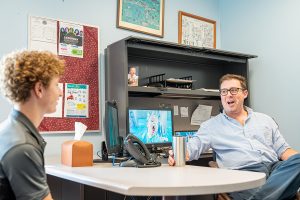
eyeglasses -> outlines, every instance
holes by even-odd
[[[220,89],[220,95],[225,96],[229,93],[228,92],[229,90],[231,95],[234,95],[238,94],[239,90],[243,90],[242,91],[246,89],[233,87],[229,89]]]

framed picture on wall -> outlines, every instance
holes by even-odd
[[[118,0],[118,8],[117,23],[117,27],[147,34],[159,37],[163,37],[164,33],[164,0],[142,0],[144,1],[138,0]]]
[[[180,44],[183,44],[192,46],[201,47],[216,48],[216,21],[205,18],[191,14],[181,11],[179,11],[178,20],[178,40]]]

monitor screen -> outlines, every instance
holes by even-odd
[[[148,146],[150,145],[159,146],[170,146],[172,142],[173,132],[173,117],[171,109],[129,109],[128,113],[129,125],[129,132],[137,137],[144,143]]]
[[[117,155],[122,152],[121,151],[122,145],[120,140],[119,131],[118,114],[118,110],[116,104],[111,102],[106,102],[105,109],[105,137],[107,149],[109,155],[113,154]]]
[[[186,141],[188,141],[188,139],[193,137],[197,132],[197,130],[183,130],[179,131],[175,131],[175,135],[177,136],[181,136],[186,137]]]

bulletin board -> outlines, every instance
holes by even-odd
[[[58,56],[65,61],[66,66],[64,75],[61,77],[60,82],[64,85],[63,89],[63,93],[62,102],[64,102],[65,97],[65,83],[78,84],[85,84],[89,86],[88,93],[88,110],[88,117],[84,118],[78,117],[64,117],[64,103],[62,105],[62,117],[45,117],[38,128],[40,132],[45,133],[58,133],[75,132],[75,122],[81,122],[87,126],[87,131],[92,132],[99,131],[101,128],[101,118],[99,104],[100,104],[99,89],[99,67],[98,42],[99,44],[98,35],[98,28],[91,26],[83,25],[83,56],[82,58],[67,56]],[[57,37],[59,34],[59,24],[61,21],[57,20]],[[56,38],[59,40],[59,37]],[[59,41],[56,42],[59,44]]]

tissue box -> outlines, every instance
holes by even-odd
[[[67,141],[62,144],[61,159],[62,164],[74,167],[93,166],[93,145],[90,143],[85,141],[71,140],[72,141]]]

